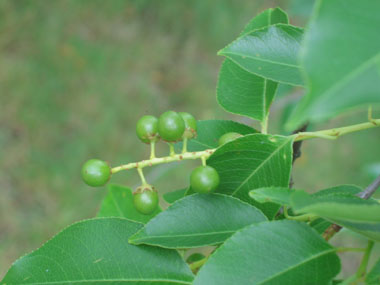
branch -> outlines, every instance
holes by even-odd
[[[336,128],[325,130],[313,132],[301,132],[296,135],[295,140],[296,141],[304,140],[313,138],[336,139],[341,136],[350,133],[380,126],[380,119],[372,119],[368,122],[339,128]]]
[[[380,174],[366,189],[359,193],[358,194],[357,196],[363,199],[367,199],[371,197],[379,187],[380,185]]]
[[[366,200],[370,198],[380,186],[380,174],[368,187],[361,192],[356,195],[361,198]],[[342,227],[336,224],[333,224],[327,228],[323,235],[324,239],[327,241],[342,229]]]

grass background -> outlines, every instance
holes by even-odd
[[[100,203],[106,192],[106,188],[92,189],[81,183],[80,172],[81,164],[87,159],[95,157],[110,161],[113,166],[127,162],[140,160],[148,155],[148,147],[138,141],[135,135],[135,122],[144,114],[158,115],[167,110],[188,111],[200,119],[234,119],[250,124],[246,119],[230,115],[217,105],[215,91],[218,71],[222,58],[216,56],[216,52],[235,38],[250,19],[265,8],[279,6],[289,11],[292,23],[303,25],[310,12],[312,1],[260,1],[226,0],[210,1],[138,0],[134,1],[68,0],[45,1],[41,0],[0,0],[0,279],[15,259],[40,245],[64,227],[78,220],[94,216]],[[371,130],[343,137],[337,141],[312,140],[304,143],[303,155],[297,162],[294,169],[295,187],[313,191],[338,184],[351,183],[365,187],[380,170],[380,130]],[[175,164],[151,168],[147,173],[148,180],[164,193],[187,185],[189,170],[195,165],[190,162],[178,169]],[[283,133],[282,126],[288,105],[302,94],[302,90],[289,90],[284,86],[272,108],[270,131]],[[359,110],[311,128],[319,129],[365,121],[367,112]],[[139,183],[135,172],[126,172],[113,176],[113,182],[135,187]],[[342,233],[333,241],[341,244],[363,244],[363,240],[349,233]],[[346,258],[344,270],[349,273],[358,261],[357,254]],[[161,145],[158,151],[162,155],[168,150]]]

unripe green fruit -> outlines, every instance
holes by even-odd
[[[197,133],[196,134],[197,129],[197,125],[196,120],[190,113],[184,112],[179,112],[179,114],[183,119],[185,123],[185,131],[183,135],[183,138],[191,139],[195,137],[196,137]]]
[[[136,126],[136,133],[139,139],[145,143],[149,143],[153,141],[155,141],[154,142],[158,140],[158,119],[155,117],[150,115],[146,115],[139,119]]]
[[[213,191],[218,187],[220,180],[218,172],[212,167],[208,166],[199,166],[193,170],[190,177],[190,181],[191,189],[198,193],[209,193]]]
[[[111,176],[111,169],[107,162],[97,159],[91,159],[86,162],[83,166],[81,172],[83,181],[88,185],[93,187],[97,187],[105,185],[107,183]]]
[[[136,209],[136,210],[142,214],[148,215],[153,213],[158,207],[159,201],[158,193],[157,192],[153,187],[149,185],[138,187],[135,193],[133,195],[133,202]]]
[[[164,140],[168,142],[174,142],[180,140],[185,130],[185,123],[182,117],[177,113],[173,111],[167,111],[160,116],[158,120],[158,130],[160,137]]]
[[[240,137],[242,137],[242,135],[238,133],[234,132],[230,132],[228,133],[227,133],[223,135],[219,138],[218,145],[220,146],[224,144],[234,140]]]

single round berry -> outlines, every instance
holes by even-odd
[[[213,191],[218,187],[220,180],[218,172],[212,167],[210,166],[199,166],[193,170],[190,177],[190,181],[191,189],[198,193],[208,193]]]
[[[196,120],[190,113],[184,112],[179,112],[179,114],[183,119],[185,123],[185,131],[183,135],[183,138],[191,139],[197,136],[197,125]]]
[[[150,115],[146,115],[146,116],[141,117],[137,123],[136,128],[136,133],[139,139],[145,143],[149,143],[153,141],[155,141],[154,142],[158,140],[158,119],[155,117]]]
[[[182,117],[177,113],[173,111],[167,111],[160,116],[158,120],[158,130],[160,137],[164,140],[168,142],[174,142],[180,140],[185,130],[185,123]]]
[[[97,187],[105,185],[107,183],[111,176],[111,169],[107,162],[97,159],[91,159],[86,162],[83,166],[81,172],[83,181],[88,185],[93,187]]]
[[[234,132],[230,132],[228,133],[227,133],[223,135],[219,138],[218,145],[220,146],[224,144],[234,140],[240,137],[242,137],[242,135],[238,133]]]
[[[142,214],[148,215],[153,213],[158,207],[159,201],[158,193],[157,192],[154,188],[149,185],[138,187],[136,191],[133,195],[133,202],[136,209],[136,210]]]

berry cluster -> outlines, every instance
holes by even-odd
[[[158,118],[150,115],[143,116],[137,123],[136,129],[136,133],[139,139],[143,142],[151,145],[150,166],[156,159],[156,163],[161,158],[156,158],[155,153],[155,144],[161,139],[169,144],[171,157],[175,156],[173,143],[183,140],[183,146],[182,155],[187,154],[187,140],[197,137],[197,123],[195,119],[191,114],[184,112],[167,111]],[[202,165],[194,169],[190,176],[190,186],[193,191],[199,193],[209,193],[215,190],[218,186],[220,181],[218,172],[212,167],[206,165],[206,157],[201,155]],[[134,206],[140,213],[148,215],[152,213],[157,209],[159,202],[159,197],[156,189],[146,182],[145,178],[142,171],[143,167],[137,163],[135,164],[143,184],[134,191]],[[87,185],[95,187],[103,186],[110,180],[113,170],[106,161],[95,159],[91,159],[84,164],[82,170],[82,178]],[[237,133],[227,133],[219,138],[219,146],[242,136]]]

